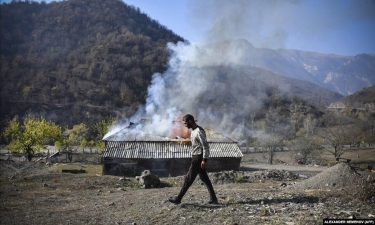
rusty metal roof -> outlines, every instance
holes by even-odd
[[[190,153],[191,145],[189,144],[179,144],[174,142],[158,141],[107,141],[105,149],[102,155],[103,158],[122,158],[131,159],[138,158],[146,159],[157,158],[161,159],[166,158],[191,158],[191,151]],[[239,158],[243,156],[243,155],[236,142],[209,142],[210,150],[210,158],[217,158],[234,157]]]

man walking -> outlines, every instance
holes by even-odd
[[[191,150],[192,156],[192,160],[191,165],[187,174],[183,185],[177,197],[171,198],[170,197],[169,201],[175,204],[180,204],[183,197],[189,188],[193,183],[197,175],[199,174],[200,179],[204,182],[210,194],[210,198],[207,204],[217,204],[218,201],[211,182],[205,169],[208,160],[209,154],[209,146],[207,142],[206,137],[205,131],[201,127],[196,124],[193,115],[188,114],[183,117],[182,121],[188,129],[192,128],[191,137],[192,148]]]

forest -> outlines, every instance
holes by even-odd
[[[12,118],[17,115],[21,117],[31,112],[38,116],[42,116],[63,126],[72,126],[81,122],[91,125],[112,115],[116,115],[117,110],[121,109],[132,114],[138,105],[144,103],[148,86],[154,73],[164,71],[169,55],[165,45],[170,42],[186,41],[133,6],[129,6],[119,0],[110,0],[106,1],[96,0],[72,0],[67,1],[45,3],[14,1],[8,4],[0,4],[1,14],[1,115],[3,128],[5,118]]]

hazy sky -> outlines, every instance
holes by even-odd
[[[257,47],[280,48],[287,48],[345,55],[354,55],[362,53],[375,53],[375,0],[233,0],[229,1],[224,0],[123,0],[128,4],[136,6],[151,17],[191,42],[207,41],[210,37],[209,33],[216,29],[225,29],[227,33],[213,33],[230,38],[245,38]]]
[[[344,55],[354,55],[364,53],[370,53],[375,54],[375,0],[229,0],[123,0],[128,4],[133,5],[179,35],[191,42],[210,42],[233,38],[245,38],[256,47],[263,47],[275,49],[280,48],[286,48]],[[10,2],[10,0],[1,0],[1,2]]]

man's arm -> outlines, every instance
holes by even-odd
[[[210,154],[209,149],[210,151],[209,147],[204,130],[200,130],[198,134],[198,137],[202,145],[203,151],[203,157],[204,159],[208,159],[209,157],[209,152]]]
[[[203,169],[206,165],[207,161],[209,157],[210,152],[208,151],[210,150],[209,147],[204,130],[201,129],[198,134],[198,137],[202,145],[203,151],[202,149],[203,153],[203,158],[201,166]]]

